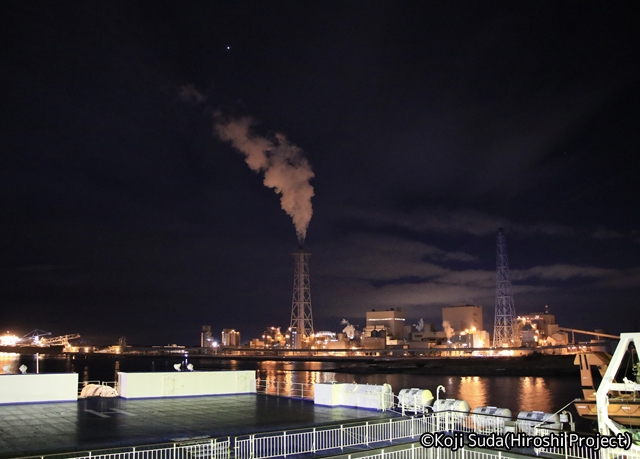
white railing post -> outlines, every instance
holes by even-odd
[[[287,453],[287,446],[286,435],[286,431],[284,431],[283,434],[283,450],[284,456],[286,459]]]
[[[255,440],[254,435],[251,435],[250,438],[250,445],[249,443],[250,449],[250,458],[254,458],[254,442]]]
[[[370,422],[366,421],[365,429],[365,443],[368,447],[369,443],[369,423]]]
[[[344,432],[343,425],[340,425],[340,447],[342,451],[344,448]]]
[[[314,426],[313,431],[312,449],[312,451],[315,455],[316,451],[316,429]]]

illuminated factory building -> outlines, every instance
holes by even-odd
[[[526,347],[553,345],[564,345],[568,343],[568,334],[561,331],[559,325],[555,323],[555,316],[550,314],[548,306],[545,306],[545,311],[540,313],[532,313],[525,316],[521,316],[517,318],[521,335],[522,345]]]
[[[456,332],[464,332],[469,333],[470,331],[481,330],[483,329],[483,324],[482,307],[477,305],[461,304],[463,305],[455,305],[442,308],[442,315],[443,323],[448,322],[449,326]]]
[[[389,342],[393,340],[404,339],[404,335],[405,315],[401,308],[393,309],[378,311],[374,309],[366,312],[366,325],[361,336],[361,345],[366,349],[378,349],[385,348]]]
[[[240,347],[240,333],[233,329],[223,329],[222,334],[222,347]]]
[[[396,309],[392,308],[388,310],[380,311],[373,310],[366,312],[366,326],[364,330],[364,336],[368,337],[377,335],[383,337],[379,333],[384,331],[384,335],[396,339],[403,339],[404,335],[405,313],[399,308]]]
[[[210,347],[212,346],[213,338],[211,327],[210,325],[203,325],[202,328],[200,339],[200,347]]]
[[[447,338],[447,345],[455,347],[481,348],[490,346],[490,338],[488,333],[483,330],[483,319],[482,306],[467,304],[462,304],[443,307],[442,312],[443,325]]]

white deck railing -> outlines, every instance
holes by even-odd
[[[60,457],[78,459],[206,459],[227,459],[231,456],[230,452],[231,438],[226,436],[225,438],[211,439],[186,442],[178,442],[169,444],[140,446],[136,447],[127,447],[115,449],[89,451],[78,453],[67,453],[62,455],[38,456],[42,459],[49,457]]]
[[[568,439],[572,432],[562,431],[564,432],[554,432],[554,434],[562,437],[562,447],[535,448],[536,454],[548,456],[550,455],[561,456],[565,458],[586,459],[640,459],[640,447],[636,445],[632,445],[630,449],[626,450],[621,448],[609,448],[597,449],[593,447],[585,445],[587,438],[592,437],[593,443],[598,444],[597,438],[597,434],[581,434],[579,440],[583,440],[583,445],[574,444]],[[549,434],[542,429],[536,429],[533,435],[538,435],[543,436]]]
[[[429,429],[429,425],[432,420],[430,416],[418,416],[406,418],[392,418],[387,421],[375,422],[369,422],[353,425],[341,425],[337,427],[326,427],[239,436],[235,438],[234,449],[234,455],[236,459],[264,459],[310,453],[327,452],[332,451],[337,454],[349,447],[366,447],[376,443],[391,442],[398,440],[416,441],[420,435]]]
[[[314,385],[309,383],[302,383],[288,382],[273,380],[268,380],[256,379],[256,389],[258,394],[271,395],[293,398],[306,399],[314,400]]]
[[[468,449],[453,450],[432,448],[424,448],[413,443],[390,449],[384,448],[373,454],[365,451],[341,456],[335,459],[504,459],[515,456],[500,451],[492,452],[480,451]]]
[[[526,457],[521,454],[509,452],[497,451],[490,452],[466,448],[462,448],[455,451],[444,448],[425,448],[414,443],[389,448],[383,448],[374,454],[368,451],[364,451],[340,456],[335,459],[504,459],[516,457]],[[619,459],[635,459],[639,457],[636,450],[610,449],[597,451],[593,450],[580,449],[566,452],[561,451],[552,453],[539,451],[536,455],[553,459],[572,458]],[[573,455],[570,453],[584,455]]]

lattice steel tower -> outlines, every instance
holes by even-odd
[[[295,260],[294,280],[292,306],[291,319],[291,336],[296,338],[292,340],[292,348],[301,349],[304,341],[307,341],[314,332],[313,325],[308,261],[311,255],[301,248],[292,254]]]
[[[514,303],[511,287],[508,262],[506,243],[502,228],[500,228],[497,235],[496,280],[496,291],[495,314],[493,344],[494,347],[510,347],[519,346],[518,326],[517,326]]]

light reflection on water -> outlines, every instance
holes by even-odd
[[[257,375],[258,379],[265,381],[268,394],[293,394],[299,397],[303,392],[305,397],[309,398],[313,398],[313,384],[335,381],[335,377],[336,373],[324,371],[317,371],[322,368],[322,362],[306,362],[304,366],[307,369],[301,370],[298,363],[290,362],[263,361],[258,364]]]
[[[544,378],[540,377],[522,377],[521,380],[521,387],[519,393],[519,401],[522,411],[549,411],[553,408],[550,405],[551,395],[550,391],[545,382]]]
[[[19,372],[18,368],[20,359],[20,355],[15,353],[8,353],[0,352],[0,374],[14,374]]]
[[[466,376],[460,377],[459,384],[459,398],[468,402],[471,407],[487,406],[487,383],[485,379],[477,376]]]
[[[315,362],[311,365],[294,362],[280,362],[271,361],[257,363],[257,374],[259,379],[266,380],[271,393],[275,393],[276,383],[280,392],[293,390],[296,384],[305,384],[310,386],[305,392],[315,383],[331,382],[367,384],[390,384],[397,395],[401,389],[410,388],[429,389],[435,397],[437,385],[444,385],[446,392],[439,398],[453,398],[467,401],[472,409],[476,407],[491,406],[510,409],[515,417],[521,411],[535,411],[554,412],[580,395],[580,378],[559,377],[477,376],[450,376],[407,374],[367,374],[321,371],[323,363]]]

